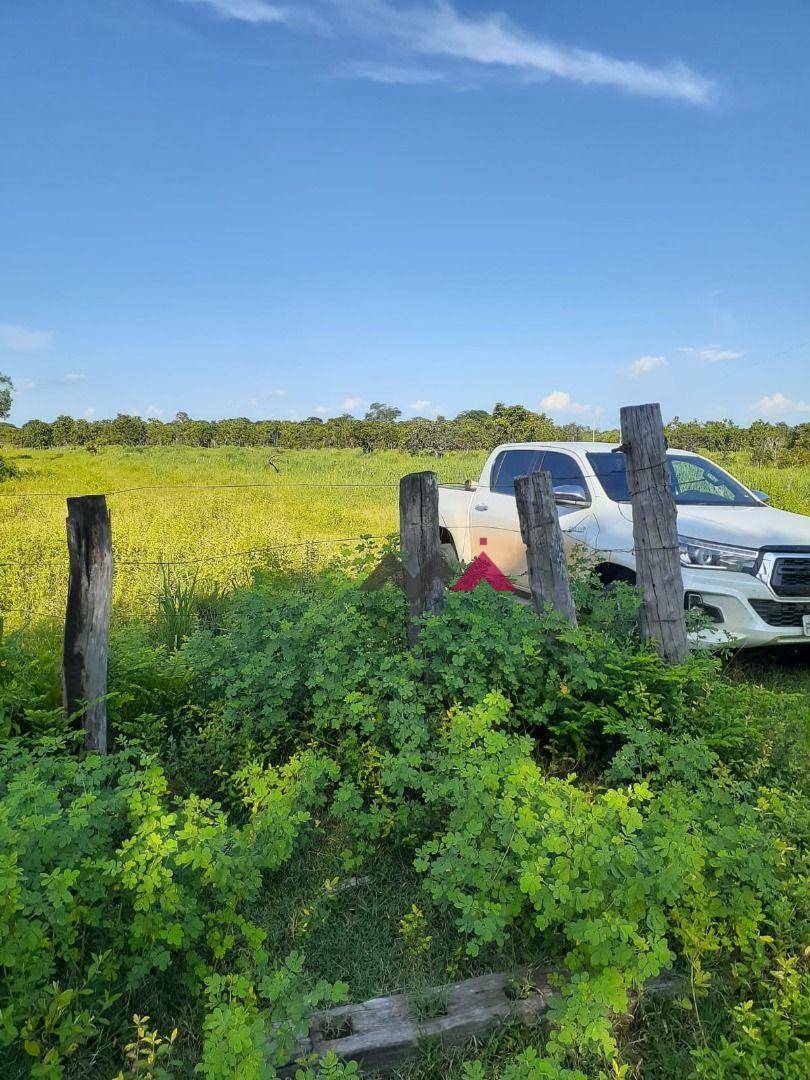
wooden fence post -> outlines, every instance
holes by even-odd
[[[113,566],[110,518],[104,496],[84,496],[67,499],[67,539],[69,554],[69,578],[63,649],[62,682],[63,706],[68,716],[84,703],[90,702],[83,715],[86,749],[107,754],[107,726],[106,705],[108,644]]]
[[[542,470],[515,479],[516,500],[522,538],[526,546],[529,577],[533,608],[540,615],[548,603],[575,627],[577,622],[571,591],[562,535],[557,512],[550,473]]]
[[[644,638],[655,642],[662,657],[672,663],[680,663],[688,653],[684,614],[684,592],[677,532],[677,511],[666,465],[666,446],[660,406],[656,403],[622,407],[620,413],[622,448],[625,454],[627,477],[633,512],[633,533],[637,578],[642,594],[640,629]]]
[[[444,604],[444,588],[440,547],[437,476],[432,471],[407,474],[400,480],[400,543],[404,572],[403,576],[405,592],[409,602],[408,643],[412,648],[419,639],[421,617],[426,613],[436,614],[442,611]]]

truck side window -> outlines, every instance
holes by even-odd
[[[517,477],[524,475],[528,475],[537,468],[541,454],[537,450],[521,449],[503,451],[496,459],[492,471],[490,486],[491,491],[514,496],[514,482]]]
[[[588,490],[582,470],[574,458],[566,454],[553,451],[546,451],[543,456],[542,462],[540,467],[551,474],[552,487],[579,485],[587,495]]]

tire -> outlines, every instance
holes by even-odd
[[[450,570],[454,573],[460,569],[460,563],[453,542],[443,542],[440,546],[440,553],[443,560]]]

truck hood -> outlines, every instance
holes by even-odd
[[[765,506],[713,506],[679,506],[677,515],[678,533],[691,537],[755,549],[773,547],[810,547],[810,517]],[[620,512],[626,519],[632,521],[632,509],[630,503],[619,504]]]

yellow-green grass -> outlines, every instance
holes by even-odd
[[[65,494],[108,492],[117,565],[114,588],[115,612],[120,615],[152,614],[163,577],[159,561],[203,560],[172,568],[174,574],[198,573],[198,584],[227,586],[248,580],[250,572],[281,556],[284,562],[323,561],[339,550],[336,546],[306,542],[392,533],[397,529],[397,483],[404,473],[425,468],[436,470],[441,481],[456,482],[479,474],[486,452],[450,453],[439,459],[386,451],[366,455],[357,450],[292,451],[229,447],[201,449],[179,447],[139,449],[108,447],[93,455],[85,450],[5,451],[21,475],[0,485],[0,565],[0,588],[0,614],[8,628],[45,616],[62,617],[66,587]],[[728,456],[723,463],[746,483],[770,493],[774,506],[810,513],[810,468],[752,467],[742,455]],[[241,484],[268,486],[226,489],[216,486]]]
[[[227,447],[212,449],[176,448],[135,449],[110,447],[93,454],[80,449],[4,453],[20,472],[19,478],[0,484],[0,565],[0,589],[0,616],[7,627],[63,613],[67,576],[65,529],[65,494],[108,493],[116,564],[113,607],[118,615],[152,614],[164,573],[159,565],[127,565],[203,559],[171,569],[174,574],[198,573],[198,586],[229,585],[247,580],[251,572],[280,556],[285,563],[325,560],[341,549],[337,545],[313,543],[329,539],[391,534],[398,528],[397,489],[399,478],[407,472],[428,468],[438,472],[441,480],[456,481],[478,474],[485,454],[452,454],[439,459],[392,452],[362,453],[356,450],[292,451]],[[267,485],[228,489],[222,485]]]
[[[757,466],[751,464],[747,454],[737,453],[716,458],[720,464],[751,488],[767,493],[770,497],[772,506],[797,513],[810,514],[810,465],[795,465],[787,467],[780,467],[772,465]]]

